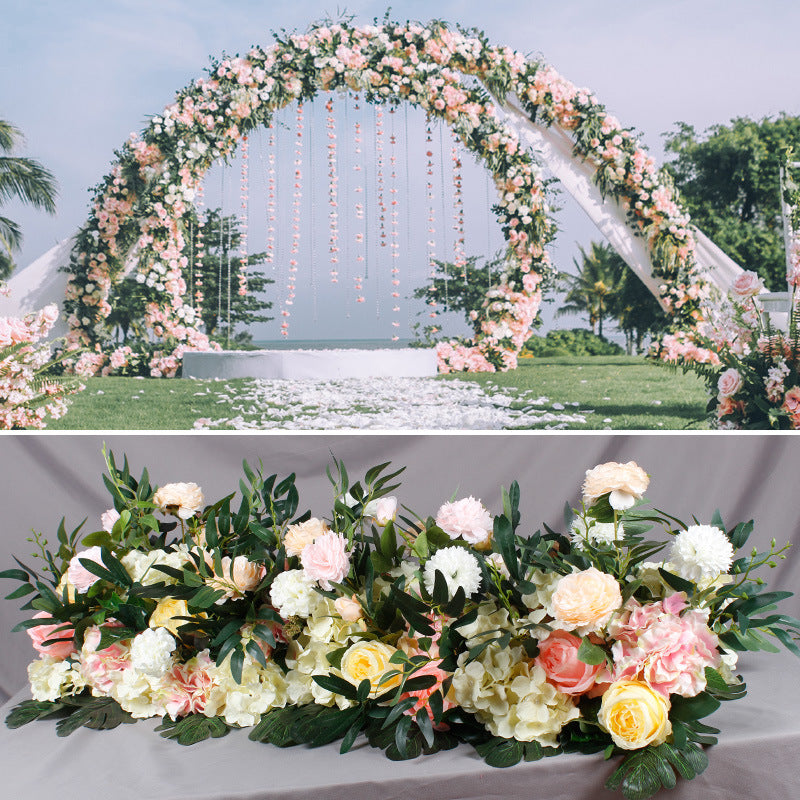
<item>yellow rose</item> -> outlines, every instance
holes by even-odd
[[[374,697],[399,685],[401,678],[400,674],[393,676],[385,681],[381,681],[382,676],[387,672],[400,669],[400,666],[388,662],[397,649],[382,642],[362,640],[354,644],[347,650],[342,658],[340,669],[343,677],[348,681],[357,686],[365,679],[369,679],[371,686],[370,696]]]
[[[628,750],[639,749],[649,745],[658,745],[663,743],[672,732],[671,724],[668,717],[670,706],[669,700],[653,690],[644,682],[633,680],[621,680],[612,684],[603,696],[600,710],[598,714],[598,722],[610,734],[616,746]]]
[[[63,596],[64,590],[67,589],[67,599],[69,603],[74,603],[76,596],[76,590],[74,585],[69,581],[67,573],[63,574],[56,589],[56,593],[61,599]]]
[[[176,619],[176,617],[182,617],[189,616],[187,604],[186,600],[176,599],[167,597],[161,599],[158,603],[149,620],[149,627],[154,628],[163,627],[177,637],[179,626],[185,624],[185,620]]]

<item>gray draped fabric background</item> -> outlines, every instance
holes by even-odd
[[[340,435],[112,435],[0,436],[0,567],[12,566],[11,553],[27,559],[31,528],[53,537],[62,515],[70,526],[87,517],[87,531],[99,528],[99,515],[110,505],[101,481],[103,441],[119,457],[127,453],[134,473],[147,466],[154,484],[195,480],[212,501],[237,488],[243,457],[253,464],[262,459],[266,474],[297,472],[302,508],[321,516],[328,512],[332,493],[324,472],[332,454],[343,460],[354,478],[381,460],[407,466],[399,501],[421,513],[432,514],[451,495],[480,497],[493,512],[499,510],[501,485],[520,480],[523,531],[535,531],[542,522],[560,528],[564,502],[577,503],[585,470],[601,462],[635,460],[652,475],[648,496],[655,505],[690,522],[692,514],[705,523],[717,507],[727,523],[755,518],[754,544],[800,539],[800,439],[793,436],[699,435]],[[283,750],[249,742],[244,731],[187,749],[153,735],[151,721],[108,732],[80,731],[67,739],[57,739],[52,724],[43,721],[12,732],[0,724],[0,766],[4,796],[28,800],[58,792],[95,798],[111,791],[116,798],[199,800],[325,797],[345,800],[491,798],[602,800],[618,796],[599,789],[613,767],[599,757],[564,756],[500,771],[485,766],[469,747],[406,763],[392,763],[362,743],[344,757],[335,745],[312,751],[301,748]],[[800,745],[800,660],[784,655],[746,655],[741,665],[750,690],[746,700],[726,705],[710,720],[723,730],[720,744],[709,751],[711,766],[702,776],[658,797],[712,800],[797,800],[796,754]],[[8,633],[21,616],[15,601],[0,602],[0,692],[24,697],[25,666],[34,654],[24,633]],[[800,590],[800,553],[793,552],[768,576],[772,587]],[[784,606],[787,613],[800,614],[800,602],[795,598]],[[16,584],[2,581],[6,595]]]

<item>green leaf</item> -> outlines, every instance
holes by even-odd
[[[233,649],[231,656],[230,665],[231,674],[234,680],[237,684],[241,684],[242,680],[242,674],[245,654],[240,641]]]
[[[87,534],[82,540],[82,544],[87,548],[95,546],[99,546],[109,548],[114,544],[109,533],[105,531],[98,531]]]
[[[751,519],[748,523],[740,523],[730,532],[729,537],[732,544],[737,550],[742,548],[746,543],[754,528],[754,523]]]
[[[224,596],[225,591],[221,589],[215,589],[209,586],[204,586],[187,602],[190,608],[202,610],[209,608],[216,603],[217,600]]]
[[[164,738],[173,740],[184,746],[192,745],[210,738],[219,738],[227,735],[231,728],[221,717],[207,717],[201,714],[192,714],[174,722],[167,718],[155,729]]]
[[[424,707],[419,710],[415,716],[415,720],[420,731],[428,747],[433,747],[434,743],[434,733],[431,720],[426,707]]]
[[[511,522],[506,516],[498,516],[494,518],[493,530],[495,543],[500,552],[512,578],[519,579],[519,569],[515,545],[515,539]]]
[[[485,742],[477,745],[475,749],[488,765],[498,768],[505,768],[516,765],[522,760],[524,753],[522,743],[516,740],[499,737],[494,737]]]
[[[682,578],[659,567],[659,573],[662,578],[667,584],[669,586],[677,591],[684,591],[690,596],[692,595],[696,587],[694,583]]]
[[[662,788],[673,788],[676,782],[674,773],[666,758],[652,748],[646,748],[641,750],[637,750],[625,756],[619,766],[605,784],[606,788],[613,789],[621,788],[624,796],[629,800],[646,800],[656,794]]]
[[[107,697],[97,698],[81,697],[71,698],[71,702],[79,702],[78,707],[67,717],[58,722],[56,728],[57,736],[66,737],[81,727],[87,727],[93,729],[112,729],[121,724],[129,724],[136,721],[130,714],[122,709],[116,701]]]
[[[357,689],[353,684],[338,676],[332,675],[312,675],[312,680],[323,688],[331,692],[342,696],[355,702],[358,701]]]
[[[25,596],[34,592],[36,588],[27,583],[24,583],[5,597],[5,599],[12,600]]]
[[[412,546],[413,551],[417,557],[423,560],[428,558],[430,554],[430,549],[428,541],[428,536],[426,531],[422,531],[416,538]]]
[[[29,575],[26,571],[19,569],[13,568],[0,572],[0,579],[5,578],[24,582],[28,582]]]
[[[711,714],[718,709],[721,702],[706,692],[702,692],[695,696],[688,698],[673,696],[671,705],[670,718],[678,721],[689,722],[703,718]]]
[[[606,659],[606,652],[600,647],[592,643],[588,638],[584,636],[577,653],[578,659],[584,663],[590,665],[597,665],[603,663]]]
[[[26,700],[15,706],[5,719],[5,723],[9,728],[14,729],[21,727],[33,721],[51,716],[67,709],[66,705],[57,701],[42,701]]]

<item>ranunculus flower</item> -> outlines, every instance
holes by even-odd
[[[184,520],[191,518],[196,513],[202,509],[204,501],[202,491],[196,483],[172,483],[165,485],[157,490],[153,497],[153,502],[165,513],[174,515]]]
[[[718,391],[721,398],[734,396],[742,387],[743,383],[741,375],[735,368],[729,368],[720,374],[718,381]]]
[[[636,499],[641,499],[649,484],[649,476],[635,462],[631,461],[624,464],[615,462],[607,462],[587,471],[583,487],[583,500],[585,504],[590,505],[603,495],[609,494],[609,501],[613,509],[622,510],[631,507]]]
[[[75,632],[71,625],[54,620],[54,624],[45,624],[26,629],[31,639],[34,649],[42,655],[58,659],[65,659],[75,651],[74,636]],[[43,610],[34,615],[34,619],[53,619],[51,615]],[[47,645],[42,644],[51,639],[55,641]]]
[[[102,565],[101,549],[99,546],[95,546],[78,553],[70,560],[67,572],[67,578],[70,584],[75,587],[76,591],[82,594],[87,592],[92,585],[100,579],[98,576],[90,572],[80,563],[81,559],[93,561]]]
[[[632,750],[663,743],[671,733],[672,729],[668,716],[670,708],[669,700],[653,690],[644,682],[632,680],[621,680],[612,684],[603,695],[600,710],[598,714],[598,722],[611,736],[615,744],[622,749]]]
[[[332,589],[332,583],[340,583],[348,573],[350,566],[349,555],[346,550],[346,541],[343,535],[331,531],[318,537],[311,543],[305,546],[300,556],[303,569],[307,576],[317,581],[323,589],[328,590]]]
[[[579,695],[585,693],[595,685],[595,679],[604,664],[590,665],[583,662],[578,658],[578,650],[581,644],[581,638],[562,630],[554,630],[544,639],[539,642],[539,653],[534,662],[545,671],[548,681],[560,691],[569,695]]]
[[[110,533],[113,528],[113,526],[120,517],[119,513],[115,508],[111,508],[101,514],[101,524],[103,530]]]
[[[398,502],[396,496],[385,496],[369,502],[364,509],[364,516],[373,517],[379,526],[385,526],[389,521],[393,521],[396,517]]]
[[[389,660],[396,651],[394,647],[379,641],[372,641],[362,640],[352,644],[343,655],[340,668],[342,677],[357,686],[365,679],[369,680],[371,685],[370,696],[375,697],[399,685],[401,678],[400,673],[382,683],[381,678],[385,673],[399,669],[398,665],[392,664]]]
[[[614,611],[622,605],[622,598],[618,582],[613,576],[591,567],[585,570],[562,577],[559,581],[552,597],[552,605],[556,619],[584,632],[599,630],[607,623]]]
[[[752,271],[743,271],[736,279],[731,289],[734,294],[741,298],[751,297],[760,293],[763,287],[763,283],[757,274]]]
[[[493,524],[491,515],[480,501],[471,496],[456,501],[443,504],[439,509],[436,516],[436,524],[449,535],[451,539],[462,538],[469,543],[476,546],[488,544],[492,534]]]
[[[363,617],[363,610],[361,605],[357,600],[354,594],[352,598],[342,597],[337,598],[334,602],[334,606],[336,611],[344,621],[349,622],[357,621]]]
[[[185,624],[185,620],[177,619],[177,617],[184,617],[189,616],[188,608],[186,600],[166,597],[158,601],[157,605],[150,618],[148,625],[152,628],[163,627],[175,636],[178,636],[178,629],[181,625]]]
[[[288,556],[299,556],[305,547],[317,538],[330,530],[325,522],[315,518],[311,518],[303,522],[288,526],[283,542]]]

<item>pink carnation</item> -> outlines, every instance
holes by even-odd
[[[332,583],[340,583],[348,573],[350,565],[349,556],[346,550],[346,541],[343,535],[330,531],[314,539],[312,543],[306,545],[300,556],[301,562],[306,575],[312,579],[317,581],[324,590],[332,590]]]
[[[101,640],[101,629],[94,625],[86,631],[81,656],[81,672],[95,695],[108,693],[121,676],[122,672],[130,668],[130,648],[128,643],[117,642],[101,650],[97,649]],[[107,622],[103,627],[120,627],[120,623],[114,622]]]
[[[492,517],[489,512],[480,501],[471,496],[457,501],[443,504],[439,509],[436,516],[436,524],[453,539],[462,538],[469,543],[474,545],[486,543],[490,539],[493,527]]]
[[[202,713],[215,683],[208,670],[215,663],[209,656],[209,650],[204,650],[188,663],[176,665],[166,677],[167,685],[166,691],[167,697],[165,708],[170,717],[174,720],[192,713]]]
[[[664,600],[642,606],[633,597],[626,605],[624,614],[608,626],[609,635],[617,640],[611,648],[615,665],[614,680],[631,679],[641,676],[654,690],[665,696],[676,694],[686,697],[694,697],[706,687],[705,667],[717,668],[720,663],[717,636],[707,627],[707,613],[695,608],[679,614],[685,605],[685,599],[679,593]]]
[[[54,621],[56,624],[43,624],[26,630],[31,639],[34,649],[42,655],[64,660],[75,651],[74,640],[74,628],[68,623]],[[44,611],[34,614],[34,619],[52,619],[51,615]],[[49,640],[55,640],[48,644],[43,643]]]

